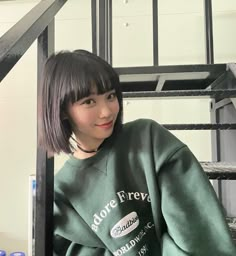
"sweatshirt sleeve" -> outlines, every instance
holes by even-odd
[[[224,215],[223,208],[219,202],[214,190],[212,186],[198,161],[186,146],[182,146],[171,155],[159,171],[158,179],[161,196],[161,209],[166,225],[167,233],[163,235],[162,242],[163,252],[163,256],[174,255],[186,255],[207,256],[211,255],[218,256],[236,256],[236,248],[229,231]]]

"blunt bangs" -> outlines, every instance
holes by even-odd
[[[84,51],[76,51],[73,53],[78,53],[67,57],[71,60],[69,60],[69,65],[63,65],[63,74],[61,74],[64,78],[62,85],[61,95],[59,95],[61,101],[61,105],[64,109],[70,102],[72,104],[81,99],[89,96],[94,88],[98,89],[97,90],[98,94],[103,94],[111,90],[115,89],[115,91],[119,90],[119,80],[118,76],[110,66],[106,62],[99,59],[95,56],[89,57],[80,53]]]

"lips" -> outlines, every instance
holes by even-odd
[[[108,128],[112,127],[113,123],[113,121],[111,121],[109,122],[97,125],[99,127],[104,128]]]

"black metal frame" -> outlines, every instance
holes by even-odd
[[[143,98],[158,97],[209,97],[218,101],[230,97],[236,97],[236,89],[235,64],[204,64],[202,65],[165,66],[151,67],[143,67],[127,68],[116,68],[117,73],[119,74],[123,92],[123,96],[126,98],[132,98],[143,97]]]
[[[112,64],[112,0],[91,0],[91,12],[92,34],[92,49],[93,53],[94,53],[101,57],[109,63]]]
[[[158,66],[159,62],[158,41],[158,0],[152,0],[152,4],[153,14],[152,12],[153,20],[153,64],[154,66]]]
[[[206,64],[189,65],[159,66],[158,61],[158,0],[152,0],[153,14],[153,65],[142,67],[129,67],[115,68],[120,78],[124,98],[145,98],[170,97],[208,97],[212,99],[212,105],[216,102],[220,102],[226,98],[236,97],[236,71],[235,64],[214,64],[213,26],[212,15],[212,0],[204,0],[205,35],[206,57]],[[235,129],[235,123],[219,123],[216,117],[211,124],[171,124],[164,125],[168,129],[180,130],[184,129],[193,130],[212,130],[213,146],[213,153],[220,150],[219,135],[219,130],[228,130]],[[105,24],[107,18],[111,13],[104,14],[105,7],[97,12],[98,18],[92,17],[93,44],[96,39],[99,46],[107,46],[107,40],[105,36],[98,38],[97,28],[99,23]],[[109,61],[105,54],[93,48],[95,53],[100,56]],[[104,34],[108,34],[111,39],[112,29],[108,30],[104,25]],[[96,0],[92,0],[92,9],[96,9]],[[227,173],[226,176],[217,176],[217,179],[223,179],[227,178]],[[111,45],[102,51],[111,51]],[[110,24],[113,22],[110,17]],[[210,177],[214,179],[214,175]],[[220,181],[218,185],[220,186]]]
[[[36,196],[36,205],[35,228],[35,255],[50,255],[53,250],[53,243],[52,239],[53,235],[53,202],[54,180],[54,160],[53,156],[50,157],[46,151],[38,146],[37,151],[37,156],[36,181],[37,185]],[[53,19],[49,25],[45,29],[38,38],[38,91],[40,90],[40,75],[42,72],[42,67],[44,62],[48,56],[54,52],[54,39],[55,23]],[[37,133],[39,138],[40,135],[40,128],[38,122],[38,131]]]
[[[163,124],[164,127],[169,130],[236,130],[236,123],[215,123],[211,124],[205,123],[207,124]]]
[[[0,38],[0,82],[4,78],[31,45],[34,41],[43,31],[63,5],[67,0],[45,0],[47,1],[42,1],[38,4],[18,22],[10,29]]]
[[[209,64],[213,64],[214,62],[214,55],[213,36],[213,31],[212,12],[212,1],[210,0],[205,0],[204,3],[205,10],[204,8],[205,13],[204,18],[205,16],[205,26],[206,44],[206,63]]]
[[[57,13],[68,0],[46,0],[40,2],[7,32],[0,38],[0,81],[2,81],[35,40],[38,38],[38,90],[40,85],[39,80],[43,63],[50,53],[54,52],[54,17]],[[48,157],[47,152],[37,145],[37,157],[36,180],[37,187],[36,192],[35,241],[35,256],[52,256],[52,251],[53,213],[52,209],[53,205],[53,185],[54,165],[54,161],[53,157]],[[38,138],[41,130],[38,127],[37,130]]]
[[[209,179],[218,180],[236,180],[236,167],[231,164],[229,164],[218,162],[200,162],[200,163]]]

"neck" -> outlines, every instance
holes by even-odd
[[[87,153],[84,152],[78,148],[77,149],[73,154],[73,156],[79,159],[86,159],[91,157],[95,155],[96,155],[97,152]]]
[[[76,138],[75,139],[72,135],[71,138],[76,144],[78,149],[77,151],[78,151],[89,154],[94,153],[95,153],[99,150],[101,145],[102,145],[103,141],[100,141],[96,143],[89,143],[91,144],[90,146],[92,147],[89,147],[94,149],[88,149],[90,148],[86,146],[86,149],[84,146],[85,144],[81,142],[81,141]]]
[[[86,153],[95,153],[100,149],[89,150],[83,149],[77,142],[77,148],[83,152]]]

